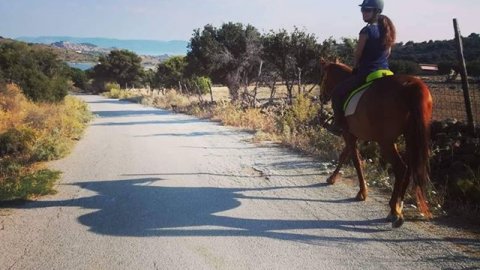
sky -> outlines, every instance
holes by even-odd
[[[218,27],[227,22],[237,22],[254,25],[261,33],[283,29],[290,31],[295,27],[315,35],[320,42],[331,37],[338,40],[343,37],[357,38],[359,30],[364,26],[359,7],[361,0],[0,0],[0,36],[12,38],[23,36],[56,36],[101,37],[125,39],[172,40],[190,40],[194,30],[209,24]],[[480,0],[385,0],[384,14],[392,19],[397,29],[397,41],[403,42],[453,39],[454,35],[452,18],[458,19],[462,35],[467,36],[471,33],[480,33]]]

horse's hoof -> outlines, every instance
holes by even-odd
[[[356,196],[356,200],[361,201],[365,201],[367,199],[367,195],[360,191]]]
[[[402,226],[404,222],[404,220],[403,216],[394,216],[392,222],[392,227],[394,228],[398,228]]]
[[[331,185],[335,184],[336,180],[336,176],[330,176],[327,180],[326,182]]]
[[[386,222],[393,222],[395,218],[394,219],[394,215],[390,213],[386,218]]]

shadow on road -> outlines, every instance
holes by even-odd
[[[261,237],[320,245],[342,244],[368,242],[388,242],[392,243],[449,241],[472,245],[480,245],[469,239],[433,239],[386,237],[384,233],[390,230],[383,219],[357,221],[345,220],[321,220],[315,219],[305,220],[259,219],[233,217],[225,211],[238,209],[245,200],[301,201],[327,203],[352,203],[352,199],[336,200],[311,200],[303,198],[283,198],[245,195],[244,192],[253,191],[267,191],[277,189],[288,189],[323,188],[324,184],[302,186],[257,188],[178,187],[161,186],[161,178],[142,178],[138,179],[85,182],[71,184],[99,193],[94,196],[76,199],[59,201],[42,201],[11,205],[10,207],[28,209],[50,207],[78,207],[95,211],[78,217],[78,222],[88,227],[91,232],[102,235],[136,237],[167,237],[206,236]],[[384,237],[376,237],[372,234],[380,233]],[[329,235],[328,230],[340,231]]]
[[[293,188],[321,188],[323,184],[304,186],[259,188],[249,189],[202,187],[175,187],[159,186],[160,178],[145,178],[141,179],[89,182],[84,182],[72,184],[95,192],[99,194],[91,197],[59,201],[43,201],[31,202],[21,206],[12,206],[20,208],[67,207],[77,207],[98,210],[91,213],[78,217],[78,221],[89,228],[91,232],[106,235],[143,237],[154,236],[254,236],[288,240],[306,241],[310,240],[363,241],[358,238],[329,238],[303,233],[299,231],[312,229],[321,230],[339,230],[355,232],[370,233],[385,231],[377,225],[385,223],[383,219],[359,221],[335,220],[301,220],[257,219],[230,217],[222,212],[240,207],[243,200],[269,200],[326,202],[321,200],[313,200],[298,198],[285,198],[253,196],[245,195],[241,192]],[[333,201],[333,203],[352,203],[350,200]],[[369,238],[362,240],[369,241],[374,240]],[[200,228],[207,225],[209,228]]]
[[[98,116],[103,118],[112,117],[132,117],[150,115],[169,115],[172,113],[167,111],[156,109],[146,109],[144,110],[123,110],[101,111],[92,111],[92,113]]]

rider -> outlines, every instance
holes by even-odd
[[[354,57],[354,66],[352,74],[353,76],[337,86],[333,92],[332,101],[332,105],[334,112],[334,124],[328,129],[334,133],[339,135],[345,124],[345,118],[343,110],[343,103],[348,96],[349,92],[360,86],[364,83],[367,76],[372,72],[382,69],[389,69],[388,62],[388,58],[391,52],[391,49],[395,41],[396,31],[392,21],[386,16],[381,14],[384,6],[384,0],[364,0],[360,6],[363,17],[363,20],[368,24],[360,31],[358,41]]]

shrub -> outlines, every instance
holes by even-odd
[[[8,178],[0,182],[0,200],[27,199],[38,196],[52,194],[56,192],[53,189],[53,184],[61,177],[61,172],[45,169],[44,169],[33,172],[20,176],[20,179]]]
[[[60,102],[66,95],[69,87],[68,83],[67,66],[59,60],[53,52],[47,49],[40,49],[29,46],[22,42],[0,43],[0,68],[5,80],[18,84],[28,98],[34,101],[49,102]]]
[[[133,91],[130,91],[126,89],[121,89],[119,84],[117,83],[111,83],[111,82],[105,84],[105,88],[106,92],[105,91],[104,95],[109,98],[122,99],[128,99],[133,98],[138,96],[140,96]]]
[[[8,200],[18,198],[24,199],[33,196],[47,194],[52,192],[53,184],[59,176],[59,172],[43,169],[36,163],[63,157],[71,148],[72,142],[80,137],[86,125],[91,118],[87,105],[71,96],[66,97],[63,102],[36,104],[27,100],[16,85],[0,85],[0,200]]]
[[[30,104],[17,86],[12,84],[7,85],[0,85],[0,133],[8,129],[14,127],[18,123],[22,122],[26,114],[25,108]]]
[[[389,64],[391,69],[394,73],[403,74],[415,75],[420,73],[421,71],[419,66],[416,62],[405,60],[391,60]]]
[[[469,62],[467,64],[467,71],[468,75],[473,76],[480,76],[480,60],[475,61]]]
[[[80,89],[87,90],[85,89],[89,88],[88,78],[86,72],[77,68],[70,68],[69,74],[74,86]]]
[[[28,157],[32,155],[36,140],[37,140],[37,136],[36,132],[32,129],[27,127],[23,127],[16,128],[12,128],[3,133],[0,134],[0,158],[7,156],[15,156],[21,158]]]
[[[319,109],[319,105],[314,103],[307,97],[300,95],[294,101],[291,107],[287,109],[283,115],[279,119],[279,124],[281,132],[288,132],[297,133],[302,131],[306,129],[314,119],[318,113]]]

